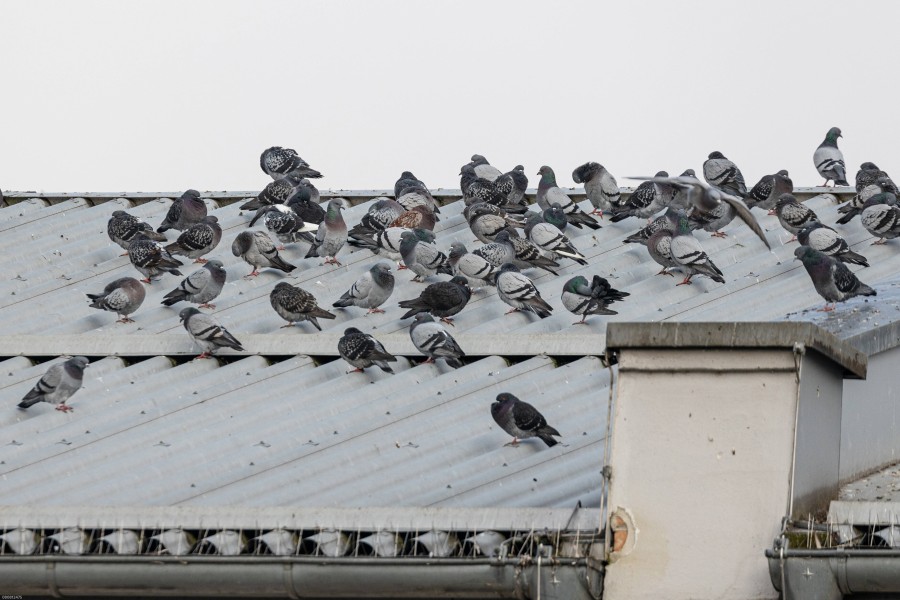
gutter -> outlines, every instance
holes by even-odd
[[[778,540],[774,549],[767,549],[765,555],[768,560],[770,577],[774,587],[781,593],[784,600],[815,598],[821,600],[840,600],[845,596],[857,594],[900,594],[900,549],[840,549],[826,550],[804,549],[788,549],[781,547]]]
[[[590,559],[527,559],[342,558],[257,556],[253,557],[195,557],[55,556],[0,557],[0,578],[4,594],[28,596],[38,595],[58,598],[76,596],[104,596],[256,598],[482,598],[598,600],[601,596],[603,567]]]

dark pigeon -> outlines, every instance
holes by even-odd
[[[207,216],[207,207],[200,197],[199,191],[189,189],[183,193],[181,197],[177,199],[171,204],[163,221],[157,229],[157,233],[163,233],[170,229],[174,229],[182,231],[194,224],[200,222],[203,218]]]
[[[128,248],[130,244],[138,233],[143,234],[146,238],[154,241],[163,242],[168,241],[165,235],[155,232],[150,224],[145,222],[123,210],[115,210],[108,221],[107,230],[109,238],[127,252]]]
[[[862,283],[844,263],[819,251],[809,247],[800,245],[794,252],[796,259],[802,262],[813,283],[816,290],[826,301],[826,306],[820,310],[827,312],[835,309],[835,303],[844,301],[855,296],[874,296],[878,293],[870,287]]]
[[[270,302],[273,308],[289,324],[281,327],[290,327],[298,322],[309,321],[320,331],[322,330],[316,318],[335,319],[336,315],[325,310],[318,306],[314,294],[283,281],[275,285],[270,294]]]
[[[491,414],[494,420],[503,430],[515,439],[506,445],[517,446],[520,440],[538,436],[548,447],[552,447],[559,442],[552,436],[562,436],[556,429],[548,425],[543,415],[532,405],[519,399],[510,393],[503,392],[499,394],[491,406]]]
[[[466,305],[471,297],[471,290],[465,277],[455,275],[450,281],[439,282],[428,285],[417,298],[398,302],[401,308],[409,309],[400,319],[410,318],[421,312],[426,312],[448,324],[453,324],[452,317],[460,312]]]
[[[173,255],[181,255],[193,259],[195,263],[205,263],[207,259],[201,258],[216,248],[221,240],[222,234],[222,229],[218,222],[218,218],[213,215],[208,215],[199,222],[192,225],[181,233],[176,241],[166,246],[166,251]]]
[[[386,351],[383,345],[372,336],[352,327],[345,330],[338,343],[338,351],[341,357],[355,369],[347,373],[363,372],[365,368],[375,365],[385,372],[394,373],[388,362],[396,362],[397,358]]]
[[[263,171],[274,179],[277,179],[289,174],[294,174],[300,177],[313,178],[321,178],[322,174],[318,171],[310,167],[309,164],[300,157],[295,150],[278,146],[268,148],[260,155],[260,166]]]

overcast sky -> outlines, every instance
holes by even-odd
[[[792,1],[766,2],[642,2],[477,1],[241,2],[1,1],[0,187],[4,190],[104,191],[257,190],[269,181],[257,166],[260,152],[271,144],[291,147],[327,176],[317,184],[323,189],[389,189],[401,171],[411,170],[431,187],[458,187],[458,167],[479,152],[504,171],[521,162],[531,178],[543,163],[556,169],[560,185],[572,185],[571,169],[588,160],[600,161],[626,186],[625,176],[700,167],[708,152],[719,150],[737,163],[751,185],[761,176],[787,167],[798,187],[823,183],[812,166],[812,153],[831,125],[843,128],[841,144],[852,177],[861,162],[872,161],[889,172],[900,173],[900,51],[893,31],[900,20],[900,2]]]

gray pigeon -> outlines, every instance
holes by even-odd
[[[181,197],[177,199],[171,204],[163,221],[157,229],[157,233],[163,233],[170,229],[175,229],[181,231],[185,230],[193,224],[201,221],[207,214],[207,207],[200,197],[199,191],[189,189],[183,193]]]
[[[253,267],[253,271],[244,277],[252,277],[260,275],[258,269],[262,267],[272,267],[288,273],[297,268],[281,258],[275,245],[265,231],[246,230],[237,235],[232,245],[232,252],[234,256],[238,256]]]
[[[842,136],[841,130],[836,127],[832,127],[827,133],[825,139],[816,149],[813,157],[815,166],[820,175],[825,178],[824,187],[830,179],[836,187],[838,185],[847,186],[850,184],[846,181],[846,169],[843,156],[837,145],[838,138]]]
[[[180,301],[186,301],[198,304],[202,308],[216,308],[210,302],[220,295],[226,280],[226,272],[221,261],[217,259],[211,259],[201,268],[193,272],[181,282],[179,286],[165,295],[162,305],[171,306]]]
[[[245,351],[240,342],[211,316],[203,313],[193,306],[180,310],[179,317],[186,330],[194,341],[200,346],[203,352],[195,358],[210,358],[218,348],[228,347],[238,351]]]
[[[310,168],[309,164],[300,157],[295,150],[278,146],[269,148],[262,153],[260,157],[260,166],[263,171],[274,179],[277,179],[289,174],[295,174],[300,177],[313,178],[321,178],[322,174],[318,171]]]
[[[359,223],[351,228],[348,233],[352,239],[358,235],[366,235],[370,236],[389,227],[405,210],[402,205],[393,198],[384,197],[380,197],[375,199],[369,206],[367,213],[362,217]]]
[[[858,194],[866,187],[875,183],[881,177],[889,178],[886,172],[882,171],[878,166],[871,162],[865,162],[860,165],[860,169],[857,173],[855,179],[855,188]]]
[[[871,234],[879,238],[872,245],[885,244],[887,239],[892,239],[900,236],[900,209],[896,205],[896,196],[889,192],[876,195],[867,200],[860,215],[863,227]]]
[[[107,232],[110,239],[121,247],[126,251],[123,255],[127,255],[127,251],[130,244],[138,233],[142,233],[146,237],[151,240],[161,242],[167,241],[166,236],[155,232],[151,225],[130,214],[123,210],[115,210],[108,221]]]
[[[875,203],[890,203],[889,199],[892,195],[896,201],[896,195],[900,192],[889,178],[885,176],[881,176],[872,184],[866,186],[852,198],[850,202],[846,203],[838,208],[838,212],[842,213],[844,216],[837,220],[837,224],[845,224],[849,222],[863,211],[864,206],[869,199],[876,196],[881,196]]]
[[[505,192],[506,196],[505,204],[509,205],[514,204],[525,204],[525,194],[528,184],[528,178],[525,174],[523,165],[518,165],[510,171],[500,176],[495,182],[498,189]]]
[[[553,436],[562,436],[556,429],[548,425],[545,418],[535,407],[528,403],[520,400],[512,394],[504,392],[497,395],[496,399],[491,406],[491,414],[495,422],[507,433],[513,436],[513,441],[505,445],[517,446],[520,440],[538,436],[549,448],[559,443]]]
[[[116,322],[123,323],[135,322],[128,317],[140,307],[145,298],[146,292],[141,282],[131,277],[124,277],[115,280],[105,286],[103,293],[99,294],[86,294],[91,301],[89,307],[114,312],[120,317]]]
[[[177,275],[183,275],[178,269],[183,263],[176,259],[157,242],[149,239],[140,232],[134,238],[128,249],[129,260],[137,270],[145,276],[144,282],[150,284],[152,280],[160,279],[165,272]]]
[[[572,278],[564,285],[561,295],[561,300],[565,308],[576,315],[582,315],[582,319],[573,324],[585,324],[587,315],[614,315],[619,313],[607,308],[610,303],[623,300],[631,294],[613,289],[606,279],[598,275],[594,275],[590,284],[584,276],[577,276]]]
[[[494,266],[498,268],[505,263],[512,262],[516,259],[515,251],[510,240],[509,229],[499,232],[495,237],[494,242],[483,245],[473,251],[473,254],[483,259]]]
[[[735,163],[728,159],[720,152],[714,151],[708,155],[708,159],[703,163],[703,172],[704,178],[708,184],[718,188],[728,194],[740,197],[744,197],[747,193],[745,181],[741,172],[735,164]]]
[[[662,230],[674,231],[675,226],[677,225],[678,213],[676,208],[669,207],[663,214],[655,218],[637,232],[624,239],[624,243],[637,243],[646,245],[650,237],[655,233]]]
[[[67,412],[73,410],[73,407],[67,405],[66,401],[82,386],[84,369],[88,366],[89,360],[82,356],[77,356],[67,360],[63,363],[58,363],[50,367],[30,391],[24,397],[17,406],[21,409],[26,409],[39,402],[46,402],[56,405],[56,410]]]
[[[558,203],[553,203],[548,209],[544,209],[541,213],[544,221],[556,227],[562,232],[565,232],[568,225],[568,218]]]
[[[581,210],[576,202],[557,186],[554,170],[546,165],[540,168],[537,174],[541,176],[537,191],[536,200],[542,211],[550,208],[554,203],[558,203],[567,217],[569,224],[580,229],[585,226],[595,230],[602,227],[591,216]]]
[[[511,263],[506,263],[501,266],[496,278],[498,294],[501,300],[512,307],[506,314],[519,311],[527,311],[535,313],[541,318],[545,318],[551,315],[553,309],[547,302],[542,299],[538,290],[532,280],[519,272],[517,267]]]
[[[463,211],[469,225],[470,229],[477,239],[483,243],[489,243],[494,241],[496,235],[501,231],[520,223],[515,219],[508,217],[496,207],[482,202],[479,202],[468,205]]]
[[[343,198],[334,198],[328,202],[324,221],[318,227],[315,240],[304,258],[311,258],[316,256],[325,258],[324,264],[341,265],[336,256],[348,239],[348,229],[341,212],[346,202]]]
[[[534,243],[527,239],[523,238],[513,229],[508,229],[508,235],[509,241],[513,248],[515,257],[511,262],[520,268],[539,268],[547,271],[555,275],[559,274],[553,269],[559,267],[559,263],[551,259],[544,256],[541,251]]]
[[[341,307],[356,306],[368,309],[367,314],[376,313],[384,313],[385,311],[379,308],[391,295],[394,289],[395,279],[391,271],[391,264],[382,261],[374,265],[352,284],[351,288],[341,296],[339,300],[333,303],[333,307]]]
[[[746,203],[749,208],[757,207],[771,212],[769,214],[774,214],[774,207],[781,194],[793,192],[793,184],[790,178],[787,170],[781,170],[774,174],[763,176],[757,184],[750,190],[745,198]]]
[[[302,186],[302,178],[294,174],[290,174],[276,179],[265,186],[265,188],[254,198],[238,207],[242,210],[258,210],[267,206],[279,204],[287,204],[288,200],[293,197]]]
[[[434,244],[420,240],[414,232],[408,230],[401,233],[400,253],[402,257],[404,268],[411,270],[415,275],[412,281],[422,281],[427,277],[436,273],[452,274],[447,256],[436,248]]]
[[[602,219],[604,211],[608,212],[614,207],[619,205],[620,197],[620,191],[615,178],[608,172],[604,166],[594,162],[588,162],[573,170],[572,177],[574,182],[583,184],[588,199],[595,209],[590,214],[596,214]]]
[[[563,256],[583,265],[588,264],[584,256],[575,247],[567,237],[557,227],[544,221],[541,213],[533,213],[526,225],[524,232],[528,239],[534,246],[547,253],[552,257]]]
[[[467,164],[472,166],[477,177],[493,182],[502,175],[501,171],[489,164],[488,160],[483,155],[476,154],[471,157],[471,162]]]
[[[869,265],[865,257],[851,250],[847,242],[833,229],[814,220],[797,232],[797,238],[800,244],[815,249],[846,263],[852,263],[868,267]]]
[[[392,228],[390,227],[382,231],[378,231],[371,235],[357,234],[347,242],[351,245],[366,248],[370,250],[377,255],[384,256],[398,261],[401,257],[401,252],[400,248],[402,241],[402,234],[409,231],[412,231],[419,240],[430,243],[434,241],[434,235],[432,231],[418,229],[414,230],[403,228]]]
[[[281,328],[290,327],[298,322],[309,321],[321,332],[321,327],[316,318],[335,319],[336,315],[325,310],[318,306],[314,295],[303,289],[282,281],[275,285],[270,294],[270,302],[274,310],[284,319],[289,322]]]
[[[875,290],[859,281],[856,277],[844,263],[819,251],[809,247],[800,245],[794,252],[796,259],[802,262],[813,283],[816,290],[826,301],[826,306],[821,310],[826,312],[834,310],[836,302],[841,302],[853,297],[862,295],[873,296],[877,294]]]
[[[648,218],[666,207],[666,196],[662,184],[669,181],[667,171],[659,171],[655,176],[640,184],[624,202],[613,208],[613,215],[609,221],[618,222],[630,217]]]
[[[692,277],[697,274],[706,275],[718,283],[724,283],[725,281],[722,273],[703,250],[699,242],[693,235],[687,217],[681,215],[671,240],[671,249],[672,259],[681,269],[685,274],[685,279],[677,285],[690,285]]]
[[[711,215],[706,222],[712,222],[718,213],[717,209],[724,203],[729,205],[735,216],[740,217],[761,240],[767,248],[771,247],[761,227],[741,198],[727,193],[718,188],[709,185],[693,177],[684,177],[680,176],[672,178],[659,178],[631,177],[635,179],[656,182],[666,183],[673,186],[677,190],[684,190],[688,192],[688,201],[691,206],[692,219],[699,220],[704,213]]]
[[[796,235],[800,229],[815,221],[821,222],[815,212],[805,205],[801,203],[791,194],[782,194],[779,198],[775,207],[775,211],[779,221],[783,228],[793,235],[789,242],[797,240]]]
[[[467,279],[471,287],[477,287],[482,284],[494,285],[494,277],[498,267],[492,264],[480,256],[469,252],[461,242],[455,242],[451,245],[448,260],[454,276],[462,276]]]
[[[672,196],[668,203],[668,207],[676,209],[680,209],[686,211],[691,208],[691,188],[678,188],[676,187]],[[696,176],[696,172],[692,169],[687,169],[679,176],[681,177],[699,181]]]
[[[647,239],[645,244],[650,255],[653,260],[663,267],[656,275],[669,275],[674,276],[669,270],[675,268],[680,270],[680,265],[673,260],[671,246],[673,234],[673,230],[663,228],[655,232]]]
[[[275,234],[278,239],[283,245],[277,249],[284,250],[284,244],[296,242],[302,240],[312,245],[314,238],[310,233],[318,230],[319,224],[305,222],[300,215],[290,208],[281,204],[274,204],[260,209],[250,222],[251,228],[260,217],[264,217],[264,223],[268,231]]]
[[[397,362],[396,357],[387,352],[383,345],[371,335],[364,333],[356,328],[350,327],[345,330],[338,343],[338,351],[341,357],[355,369],[347,373],[360,372],[373,365],[377,366],[383,371],[389,373],[394,372],[387,362]]]
[[[415,189],[428,189],[424,182],[418,179],[414,174],[409,171],[404,171],[395,183],[394,188],[394,198],[400,198],[404,191]]]
[[[201,221],[190,226],[180,234],[176,241],[164,247],[171,255],[181,255],[193,259],[195,263],[204,263],[208,260],[201,257],[212,251],[222,239],[222,229],[218,222],[218,218],[213,215],[206,215]]]
[[[431,315],[425,312],[416,314],[413,322],[410,326],[409,332],[411,340],[416,348],[428,357],[425,363],[435,362],[439,358],[444,358],[448,365],[454,368],[459,368],[463,365],[460,359],[466,355],[455,340],[441,324],[435,321]]]
[[[451,280],[430,284],[414,299],[400,301],[399,306],[408,310],[400,319],[405,319],[413,317],[418,313],[426,312],[448,324],[453,325],[452,317],[460,312],[466,305],[471,297],[471,290],[465,277],[455,275]]]
[[[413,187],[405,189],[397,199],[397,202],[406,210],[410,210],[417,206],[423,206],[433,213],[440,213],[439,205],[427,188]]]

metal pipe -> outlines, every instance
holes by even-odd
[[[53,596],[127,596],[318,598],[354,597],[411,598],[531,598],[537,590],[536,582],[540,568],[533,564],[524,565],[517,559],[512,559],[348,558],[331,559],[304,557],[237,557],[191,556],[187,557],[55,556],[0,557],[0,580],[5,594]],[[602,581],[602,574],[587,566],[587,559],[566,559],[543,567],[554,571],[549,583],[543,583],[543,598],[588,600],[594,597],[588,584]]]
[[[839,600],[846,595],[879,593],[884,594],[900,594],[900,549],[850,549],[846,550],[780,549],[766,549],[765,554],[769,563],[770,576],[774,587],[783,594],[785,600],[816,597],[828,600]]]

